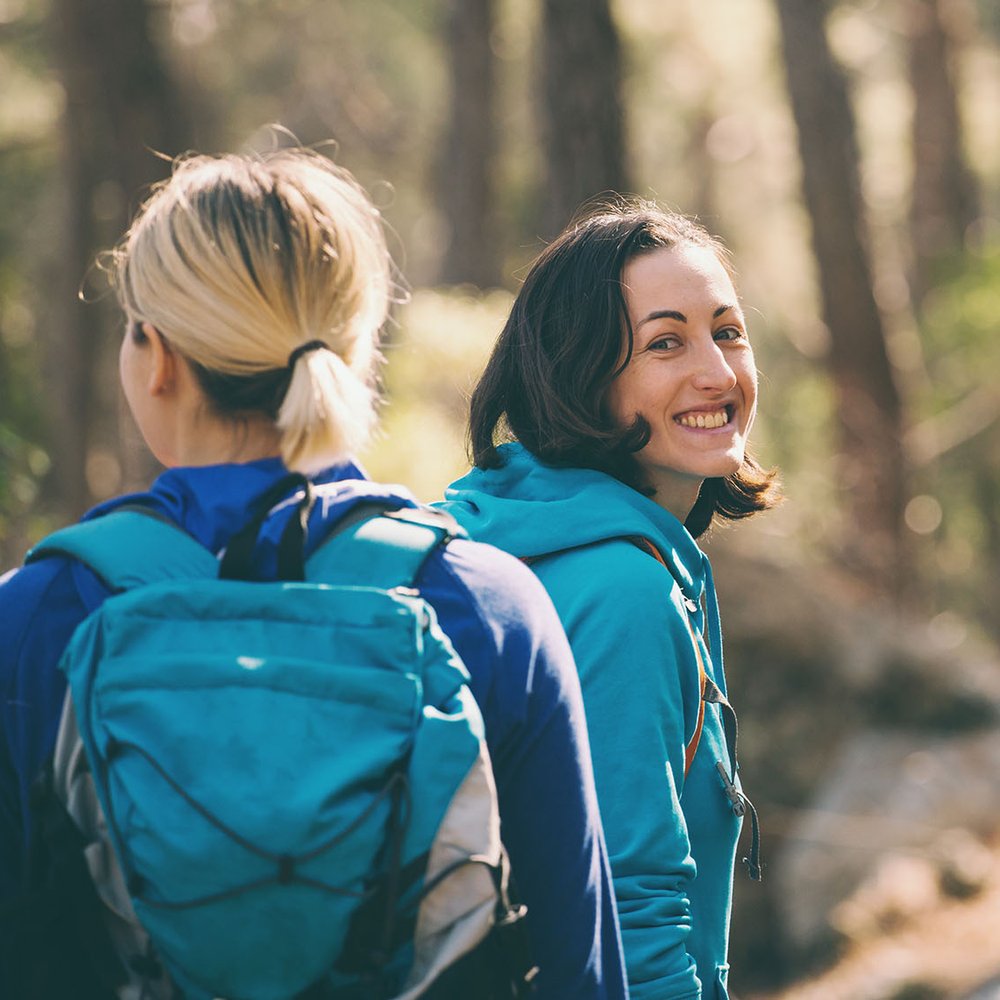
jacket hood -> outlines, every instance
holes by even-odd
[[[595,470],[546,466],[517,442],[498,448],[504,464],[498,469],[475,468],[446,489],[444,506],[476,540],[488,542],[524,559],[617,538],[641,535],[657,545],[686,597],[698,602],[710,571],[705,557],[680,520],[637,491],[606,474]]]

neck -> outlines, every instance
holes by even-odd
[[[673,515],[683,524],[697,501],[704,479],[700,477],[680,480],[673,473],[667,476],[657,476],[655,472],[650,475],[651,485],[656,490],[651,499],[659,506]]]
[[[199,466],[228,463],[242,463],[280,455],[280,433],[272,420],[262,414],[251,414],[239,417],[221,418],[203,411],[196,420],[180,430],[176,446],[176,465]]]

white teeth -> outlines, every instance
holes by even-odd
[[[711,413],[686,414],[677,420],[681,425],[692,428],[716,428],[724,426],[728,421],[728,412],[724,409]]]

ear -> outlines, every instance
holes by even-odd
[[[178,356],[169,343],[151,323],[143,323],[141,328],[151,353],[148,374],[147,388],[151,395],[158,396],[173,390],[176,384]]]

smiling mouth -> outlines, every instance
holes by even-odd
[[[705,411],[694,413],[689,412],[674,418],[676,422],[682,426],[695,429],[713,429],[725,426],[730,421],[730,409],[726,407],[715,411]]]

